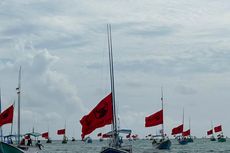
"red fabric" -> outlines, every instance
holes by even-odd
[[[172,135],[174,135],[179,134],[183,132],[183,125],[184,124],[180,125],[172,129]]]
[[[0,114],[0,126],[1,126],[5,124],[12,123],[13,122],[13,118],[14,106],[12,105]]]
[[[44,132],[46,133],[42,133],[42,137],[46,139],[50,138],[49,137],[49,136],[48,132]]]
[[[183,132],[182,135],[183,136],[189,136],[190,134],[190,129],[188,130]]]
[[[127,137],[125,138],[130,138],[131,134],[129,134],[125,136]]]
[[[149,127],[156,126],[156,125],[163,124],[163,110],[161,110],[145,118],[145,127]]]
[[[207,135],[209,135],[213,134],[213,130],[212,129],[208,131],[207,130]]]
[[[109,138],[113,136],[105,134],[104,134],[103,133],[102,138]]]
[[[98,135],[98,137],[102,136],[102,133],[98,133],[97,137]]]
[[[222,131],[222,126],[220,125],[214,128],[215,133],[216,132],[218,132]]]
[[[26,135],[24,138],[27,140],[30,139],[30,135]]]
[[[65,129],[61,129],[57,131],[57,134],[60,135],[64,135],[65,133]]]
[[[96,129],[104,126],[110,124],[112,124],[113,115],[112,100],[112,93],[111,93],[108,95],[103,99],[102,99],[99,103],[89,114],[84,116],[80,121],[80,122],[82,126],[82,139],[84,139],[85,135],[89,134],[95,130]]]

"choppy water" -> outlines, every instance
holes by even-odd
[[[146,140],[140,140],[129,142],[125,142],[125,144],[132,144],[133,146],[133,153],[155,153],[159,152],[178,153],[209,153],[207,152],[216,153],[230,153],[230,139],[226,140],[228,141],[223,143],[217,142],[212,142],[208,140],[210,139],[195,139],[193,143],[190,143],[186,145],[179,145],[177,141],[173,140],[172,139],[172,143],[171,150],[161,151],[154,149],[150,141]],[[74,142],[70,141],[66,144],[61,144],[61,141],[53,141],[53,143],[51,144],[46,144],[44,141],[43,144],[45,147],[43,151],[40,152],[43,153],[99,153],[101,149],[102,146],[106,146],[108,142],[106,141],[101,142],[97,141],[93,141],[93,143],[92,144],[88,144],[81,141],[76,141]]]

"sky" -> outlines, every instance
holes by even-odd
[[[224,134],[230,136],[230,123],[228,117],[230,105],[230,60],[230,0],[224,0],[144,0],[140,1],[136,0],[70,0],[66,1],[56,0],[6,0],[0,0],[0,85],[2,92],[2,109],[6,108],[16,101],[13,129],[16,133],[17,115],[17,98],[16,91],[19,67],[22,66],[21,123],[21,132],[25,133],[34,129],[38,132],[45,132],[49,129],[52,139],[61,139],[61,136],[56,135],[56,131],[64,127],[66,122],[67,136],[80,139],[81,131],[80,119],[96,106],[98,102],[110,92],[110,84],[106,24],[112,25],[116,101],[118,109],[118,114],[121,128],[130,129],[141,138],[150,133],[155,134],[162,126],[144,128],[144,121],[145,117],[161,109],[161,85],[164,90],[164,120],[166,133],[170,135],[171,129],[182,123],[182,113],[185,109],[185,129],[189,129],[189,118],[191,118],[191,125],[192,135],[199,137],[205,136],[207,131],[211,128],[211,121],[213,126],[222,125]],[[93,132],[90,136],[94,138],[100,132],[104,133],[110,131],[110,125]],[[4,134],[9,134],[11,125],[3,125]]]

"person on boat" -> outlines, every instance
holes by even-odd
[[[20,145],[25,145],[25,138],[23,138],[20,143]]]
[[[28,139],[27,146],[32,146],[32,140],[29,135]]]
[[[44,147],[41,143],[39,139],[36,144],[36,147],[37,145],[39,149],[42,150],[42,146],[44,149]]]

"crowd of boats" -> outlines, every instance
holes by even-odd
[[[97,104],[97,106],[88,114],[82,117],[80,121],[82,128],[82,140],[88,143],[92,143],[92,139],[88,135],[92,133],[96,129],[103,127],[106,125],[111,125],[112,130],[104,134],[100,133],[97,135],[100,141],[103,141],[104,139],[108,139],[109,143],[107,146],[103,146],[100,153],[132,153],[132,145],[124,145],[123,140],[122,133],[126,135],[126,139],[130,140],[139,140],[137,133],[132,135],[132,131],[128,129],[120,129],[117,122],[118,120],[117,118],[114,80],[113,61],[112,40],[111,29],[111,25],[107,25],[108,42],[109,58],[110,76],[110,80],[111,92]],[[12,135],[12,133],[3,137],[2,130],[1,130],[0,153],[35,153],[42,149],[43,145],[41,143],[38,138],[40,136],[46,139],[46,143],[53,143],[49,135],[49,131],[41,134],[37,133],[32,130],[32,132],[21,135],[20,113],[20,109],[21,75],[21,66],[19,72],[18,86],[16,89],[18,97],[18,130],[16,135]],[[163,87],[161,90],[161,107],[159,111],[150,115],[145,118],[145,127],[147,128],[156,126],[161,125],[161,129],[159,134],[154,135],[150,134],[146,136],[146,139],[150,140],[152,144],[154,149],[170,149],[172,144],[164,129],[164,102]],[[171,135],[173,135],[180,145],[185,145],[193,142],[195,137],[191,136],[191,131],[190,124],[188,130],[184,131],[184,110],[183,113],[183,119],[182,124],[172,129]],[[218,126],[214,127],[214,132],[213,132],[213,126],[211,130],[207,131],[207,135],[209,135],[211,141],[216,141],[216,138],[214,137],[214,133],[218,133],[217,138],[218,142],[225,142],[226,138],[224,137],[221,124]],[[12,110],[14,110],[14,104],[0,114],[0,126],[13,122],[12,115]],[[65,144],[69,141],[66,135],[66,127],[57,131],[57,135],[63,135],[62,143]],[[74,136],[71,141],[75,141]],[[35,144],[32,143],[32,138],[33,140]],[[14,141],[12,140],[14,137]]]

